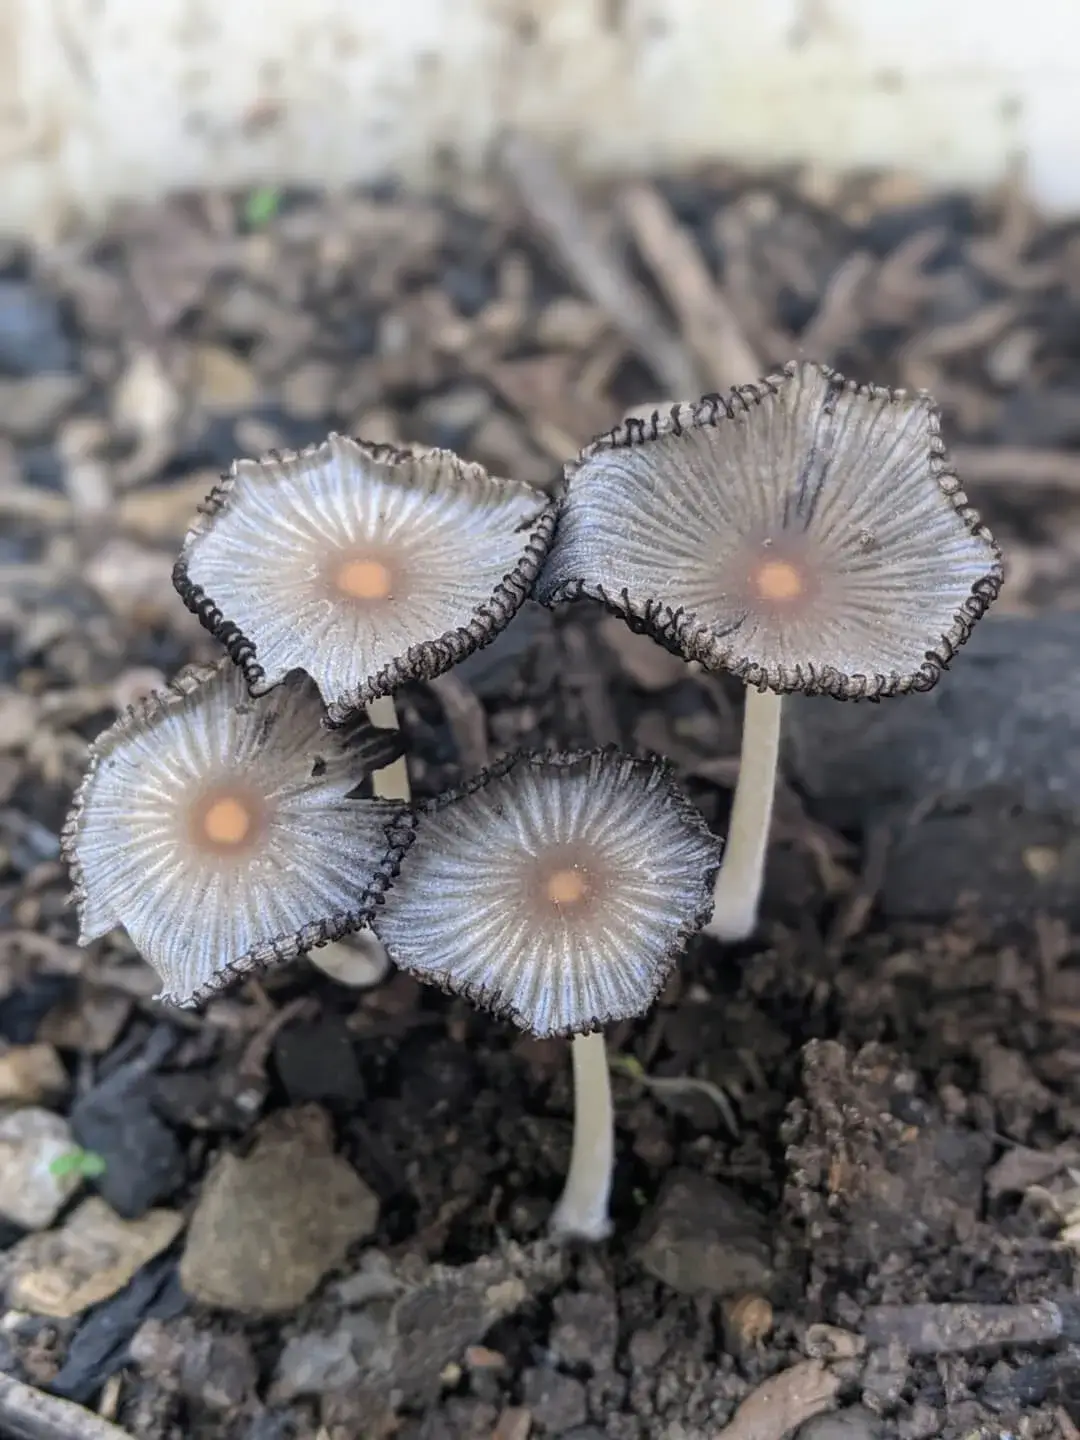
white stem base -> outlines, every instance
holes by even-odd
[[[726,943],[749,939],[756,929],[776,782],[783,698],[774,692],[748,689],[746,694],[740,763],[725,851],[716,882],[713,915],[704,932]]]
[[[372,778],[373,791],[376,798],[409,802],[411,793],[405,756],[401,756],[389,765],[375,772]],[[370,702],[366,708],[368,717],[372,724],[382,729],[399,730],[399,726],[394,699],[390,696],[382,696]]]
[[[379,799],[409,802],[412,796],[405,757],[403,756],[373,774],[372,787],[374,796]],[[384,696],[371,701],[366,708],[369,720],[379,728],[397,730],[399,726],[394,699],[390,696]],[[391,967],[391,961],[381,942],[370,929],[365,928],[357,933],[375,963],[381,963],[385,974]]]
[[[563,1193],[552,1214],[550,1225],[553,1234],[562,1238],[601,1241],[610,1234],[609,1204],[614,1164],[614,1122],[606,1048],[603,1033],[574,1036],[572,1046],[575,1104],[571,1160]]]

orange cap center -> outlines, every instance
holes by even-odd
[[[563,868],[552,873],[547,880],[545,888],[547,897],[555,906],[572,906],[583,900],[588,892],[588,884],[584,873],[576,868]]]
[[[222,796],[211,803],[202,817],[202,828],[205,838],[213,844],[224,847],[240,846],[248,836],[252,823],[252,815],[248,807],[240,800],[232,796]]]
[[[782,560],[767,560],[757,567],[753,574],[753,584],[760,599],[768,601],[784,601],[796,599],[804,592],[804,577],[800,570],[792,563]]]
[[[335,576],[336,586],[343,595],[360,600],[383,600],[391,597],[392,579],[390,568],[380,561],[367,559],[351,559],[340,565]]]

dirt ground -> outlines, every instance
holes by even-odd
[[[696,941],[651,1016],[610,1033],[619,1126],[614,1238],[595,1250],[552,1250],[543,1229],[570,1151],[570,1072],[564,1044],[532,1042],[401,976],[350,988],[301,961],[189,1015],[154,1006],[154,978],[119,934],[79,952],[57,837],[88,741],[134,696],[214,649],[172,592],[168,572],[193,507],[235,456],[314,442],[330,431],[451,446],[495,471],[549,485],[561,460],[632,407],[720,388],[805,352],[861,379],[928,387],[941,399],[958,471],[1006,550],[1011,575],[999,609],[1029,618],[1078,607],[1080,569],[1080,227],[1044,224],[1012,184],[987,200],[928,195],[904,177],[754,176],[724,171],[575,197],[535,154],[511,152],[505,185],[455,188],[453,202],[399,195],[190,197],[118,217],[107,234],[0,257],[0,1039],[0,1160],[15,1165],[10,1115],[29,1105],[63,1118],[86,1172],[45,1224],[0,1218],[0,1434],[158,1440],[444,1440],[565,1436],[577,1440],[838,1440],[1080,1435],[1080,1340],[1073,1261],[1080,1238],[1080,1004],[1069,910],[1020,900],[999,914],[961,902],[914,925],[881,901],[886,858],[872,823],[845,826],[789,772],[780,797],[761,936],[733,949]],[[443,680],[400,696],[414,791],[427,796],[509,747],[615,743],[669,754],[710,822],[723,830],[737,758],[739,688],[690,670],[590,607],[552,615],[528,606],[500,640]],[[365,1184],[370,1223],[327,1237],[318,1195],[293,1227],[262,1213],[259,1186],[233,1205],[237,1255],[255,1234],[286,1294],[302,1247],[313,1278],[271,1314],[249,1288],[230,1309],[198,1303],[178,1283],[178,1261],[198,1240],[189,1222],[224,1151],[248,1161],[281,1145],[342,1160]],[[163,1238],[109,1287],[110,1247],[36,1251],[95,1192],[128,1224],[158,1223]],[[1024,817],[1004,812],[963,842],[974,863]],[[1055,824],[1074,831],[1080,796],[1064,796]],[[1080,749],[1080,710],[1060,744]]]

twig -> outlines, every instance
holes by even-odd
[[[790,360],[797,347],[794,338],[771,318],[771,306],[763,302],[760,292],[761,266],[750,235],[752,197],[745,198],[717,214],[715,230],[723,256],[723,272],[726,291],[741,328],[752,348],[763,362],[764,372]]]
[[[859,333],[864,319],[858,305],[861,293],[876,270],[874,258],[866,251],[856,251],[843,261],[830,278],[817,310],[799,338],[799,349],[809,358],[824,361],[830,361],[841,348]]]
[[[462,767],[468,774],[480,771],[488,765],[490,758],[486,715],[477,695],[452,671],[428,681],[429,685],[439,700],[458,750]]]
[[[658,1096],[700,1093],[712,1101],[734,1138],[739,1138],[739,1131],[737,1118],[725,1092],[712,1082],[694,1077],[660,1077],[651,1075],[632,1055],[609,1054],[609,1068],[615,1072],[624,1075]]]
[[[1048,1301],[1025,1304],[969,1304],[959,1303],[884,1305],[869,1308],[864,1314],[863,1331],[869,1342],[878,1347],[897,1341],[909,1354],[934,1356],[1021,1345],[1047,1344],[1080,1338],[1080,1308],[1070,1296],[1057,1303]]]
[[[716,1440],[779,1440],[797,1430],[806,1420],[830,1407],[842,1382],[818,1360],[811,1359],[799,1362],[764,1381],[739,1406],[731,1422],[716,1434]]]
[[[0,1375],[0,1433],[14,1440],[133,1440],[131,1434],[81,1406],[39,1390],[10,1377]]]
[[[595,233],[576,194],[546,152],[519,134],[506,137],[502,146],[502,161],[534,223],[546,234],[573,280],[610,318],[674,398],[689,398],[698,390],[696,368],[643,289],[635,281],[613,248]]]
[[[988,304],[962,319],[937,325],[917,335],[902,348],[900,355],[901,363],[910,360],[942,359],[987,346],[1020,317],[1021,306],[1013,300],[1002,300]]]
[[[254,1079],[263,1079],[268,1058],[275,1040],[280,1031],[293,1021],[308,1013],[314,1008],[311,996],[298,996],[278,1010],[272,1012],[269,1019],[259,1027],[246,1046],[236,1069],[240,1075]]]
[[[715,284],[695,243],[655,187],[640,182],[623,188],[619,205],[638,246],[668,300],[701,367],[703,383],[699,388],[726,389],[755,380],[761,372],[761,363],[745,335],[723,291]]]
[[[992,447],[960,446],[952,449],[951,458],[961,479],[987,485],[1041,486],[1059,489],[1072,493],[1080,493],[1080,454],[1068,452],[1019,447]]]

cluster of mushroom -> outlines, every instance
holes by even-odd
[[[775,779],[782,693],[794,691],[870,700],[931,687],[1002,585],[1001,554],[949,470],[931,400],[847,381],[826,367],[803,361],[751,386],[625,422],[571,461],[554,495],[489,474],[445,451],[403,451],[336,437],[301,453],[238,461],[202,507],[173,572],[179,595],[229,653],[218,666],[186,672],[98,738],[64,833],[85,944],[121,924],[164,981],[163,1001],[196,1005],[237,977],[370,924],[397,966],[543,1036],[574,1036],[575,1124],[570,1171],[552,1222],[557,1233],[595,1239],[607,1234],[614,1129],[602,1027],[648,1009],[690,937],[703,927],[720,939],[746,938],[756,923]],[[511,755],[437,800],[411,806],[391,697],[405,680],[433,678],[500,633],[530,593],[549,606],[590,596],[686,659],[739,676],[747,686],[742,756],[726,852],[662,763],[606,751]]]

